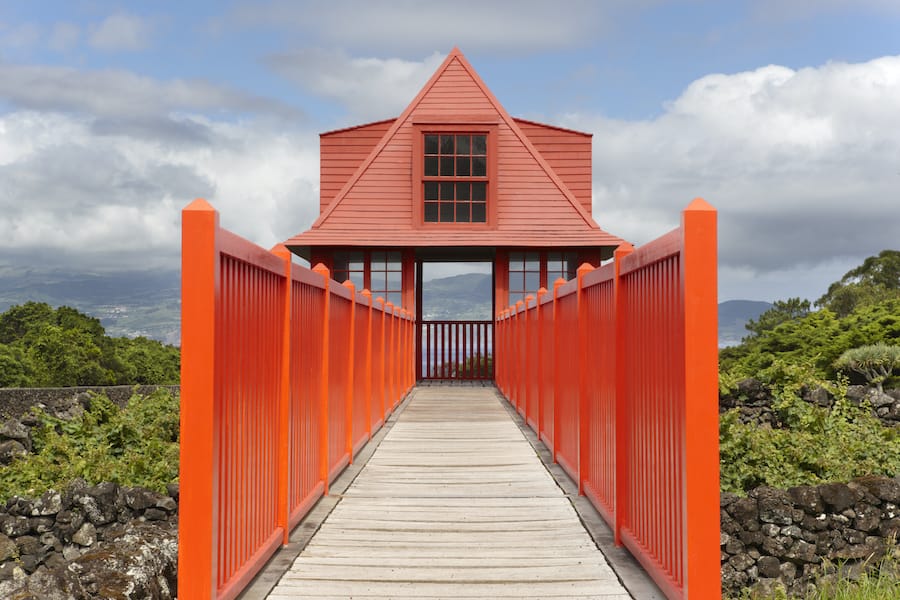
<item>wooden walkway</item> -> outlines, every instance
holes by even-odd
[[[631,599],[578,518],[569,500],[565,497],[505,409],[493,388],[420,387],[365,467],[268,598],[275,600],[302,598],[589,598],[621,600]]]

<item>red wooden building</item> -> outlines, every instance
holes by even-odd
[[[458,49],[454,49],[399,117],[321,134],[321,181],[320,216],[307,231],[290,238],[284,245],[313,264],[324,263],[337,281],[349,281],[415,313],[422,323],[421,296],[423,262],[489,261],[493,264],[495,313],[543,287],[551,290],[556,278],[572,279],[577,265],[586,262],[598,267],[623,240],[602,230],[591,217],[592,152],[590,134],[514,118],[507,113]],[[420,348],[422,358],[430,350]]]

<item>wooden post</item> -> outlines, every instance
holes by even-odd
[[[533,334],[531,330],[531,319],[529,313],[530,303],[534,302],[534,295],[528,294],[525,299],[524,304],[523,342],[522,347],[523,364],[522,375],[522,411],[526,427],[528,424],[528,406],[531,399],[529,396],[529,380],[532,375],[529,368],[530,357],[529,354],[531,347],[530,341]]]
[[[684,211],[682,224],[683,234],[682,273],[684,284],[684,331],[685,407],[684,501],[685,597],[692,599],[716,599],[721,598],[719,540],[720,536],[719,509],[718,384],[717,305],[717,214],[715,209],[698,197]]]
[[[538,440],[542,439],[543,414],[544,396],[543,373],[543,356],[542,351],[545,342],[543,329],[544,325],[542,315],[541,302],[548,292],[546,288],[542,287],[537,291],[536,314],[537,342],[537,348],[538,358],[536,366],[538,372],[536,375],[538,383],[536,400],[537,404],[537,422],[536,431]]]
[[[324,483],[323,495],[329,495],[329,413],[328,409],[330,392],[329,383],[329,362],[330,348],[329,344],[330,330],[330,272],[323,264],[319,263],[312,270],[323,277],[323,298],[324,302],[322,319],[323,331],[321,345],[322,358],[319,402],[320,400],[319,436],[320,444],[319,448],[320,456],[320,476]]]
[[[220,281],[220,266],[217,240],[218,214],[205,200],[197,199],[182,211],[182,347],[181,370],[180,479],[182,486],[180,501],[178,587],[181,596],[201,600],[214,598],[217,590],[218,512],[218,437],[216,429],[218,421],[217,386],[215,374],[217,301]]]
[[[553,381],[554,395],[553,408],[552,439],[551,450],[554,463],[557,463],[557,456],[559,444],[560,428],[559,410],[560,400],[562,393],[562,382],[559,374],[562,368],[562,353],[560,352],[561,340],[561,329],[559,310],[559,288],[566,283],[561,277],[554,281],[553,292],[553,304],[552,315],[554,335],[554,360]]]
[[[395,347],[395,341],[396,319],[394,313],[394,306],[392,302],[387,302],[384,307],[389,328],[389,335],[385,347],[385,355],[389,358],[390,362],[386,365],[386,386],[388,397],[388,412],[393,412],[395,400],[395,371],[397,359]]]
[[[353,464],[353,414],[354,380],[355,375],[354,370],[356,359],[355,337],[356,317],[356,306],[357,300],[355,286],[349,279],[342,284],[350,290],[350,316],[348,358],[345,373],[345,418],[346,440],[346,451],[349,457],[349,464]]]
[[[381,325],[380,345],[381,347],[380,355],[381,359],[378,368],[379,385],[378,386],[378,393],[380,400],[380,416],[382,422],[386,421],[387,415],[385,403],[386,379],[385,368],[387,357],[387,346],[386,341],[387,337],[387,333],[385,329],[385,323],[386,317],[384,300],[381,296],[374,301],[379,305]]]
[[[289,500],[290,462],[289,448],[290,440],[290,405],[291,383],[291,363],[292,263],[291,252],[284,246],[280,244],[272,248],[271,252],[285,261],[284,297],[284,307],[282,321],[282,351],[281,382],[279,403],[278,442],[277,446],[278,458],[278,525],[283,528],[282,546],[289,543],[289,515],[290,511]]]
[[[614,355],[615,365],[615,465],[614,541],[617,546],[622,546],[621,531],[627,515],[626,510],[628,494],[631,483],[628,476],[631,462],[629,447],[628,405],[626,363],[627,341],[628,332],[626,319],[627,315],[627,298],[626,289],[621,278],[622,260],[634,251],[631,244],[625,243],[617,248],[614,253],[614,289],[615,349]]]
[[[587,304],[584,295],[583,277],[594,269],[589,263],[583,263],[577,270],[576,312],[578,321],[577,333],[578,339],[578,427],[578,495],[584,495],[584,483],[589,475],[590,463],[590,418],[589,395],[587,372],[591,366],[588,354],[588,337],[596,332],[591,332],[587,326],[588,320]]]
[[[362,294],[366,298],[367,307],[366,330],[365,383],[365,408],[366,430],[367,438],[371,441],[372,433],[371,406],[372,386],[372,331],[373,309],[373,302],[371,292],[367,289],[363,289]]]

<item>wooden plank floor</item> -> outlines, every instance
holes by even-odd
[[[411,401],[365,467],[269,597],[275,600],[302,598],[589,598],[623,600],[630,598],[580,522],[569,500],[563,495],[491,388],[417,387]]]

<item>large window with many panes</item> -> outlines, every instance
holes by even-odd
[[[382,297],[386,302],[390,302],[399,307],[402,302],[402,259],[400,251],[343,251],[334,253],[333,272],[333,279],[342,283],[348,280],[354,283],[357,290],[367,289],[371,291],[373,298]]]
[[[482,133],[425,132],[423,142],[423,219],[427,223],[487,223],[488,173],[488,136]]]

